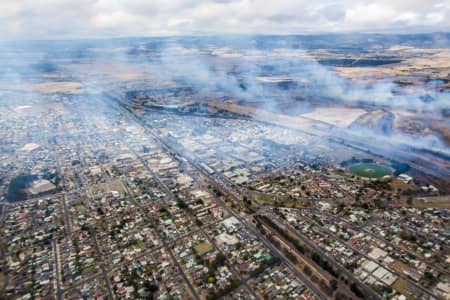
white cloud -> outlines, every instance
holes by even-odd
[[[213,33],[303,33],[336,32],[377,32],[447,31],[450,27],[450,0],[340,0],[307,1],[303,0],[215,0],[209,1],[195,0],[19,0],[0,0],[0,38],[61,38],[111,36],[130,36],[172,34]]]
[[[375,27],[379,24],[384,24],[388,23],[396,18],[397,12],[391,7],[385,4],[379,3],[371,3],[367,5],[363,4],[359,4],[354,6],[347,10],[344,22],[348,27],[365,28]]]

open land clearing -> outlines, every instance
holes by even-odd
[[[379,80],[387,78],[400,78],[403,76],[408,76],[422,73],[429,74],[429,73],[433,74],[433,78],[440,78],[449,79],[450,58],[450,49],[432,49],[394,46],[396,47],[391,47],[387,53],[399,57],[403,60],[401,63],[375,67],[335,67],[337,74],[351,79],[370,82],[372,80]],[[447,83],[442,86],[448,88],[450,83]]]
[[[341,128],[345,128],[351,124],[361,116],[368,112],[363,109],[358,108],[340,107],[321,107],[316,109],[312,112],[300,115],[303,117],[323,122],[334,125]]]

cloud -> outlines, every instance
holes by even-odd
[[[84,37],[135,36],[182,34],[255,33],[259,34],[274,33],[285,34],[296,33],[349,32],[409,32],[446,31],[450,26],[450,0],[389,0],[368,1],[360,0],[327,0],[317,1],[295,0],[214,0],[210,1],[196,0],[75,0],[1,0],[0,5],[0,38],[6,39],[23,38],[61,38]]]

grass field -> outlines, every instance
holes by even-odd
[[[362,164],[357,164],[350,167],[350,171],[355,175],[360,177],[371,178],[380,178],[386,175],[390,175],[392,174],[392,170],[387,166],[373,163],[360,163]]]

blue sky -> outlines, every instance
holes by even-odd
[[[179,35],[198,34],[301,34],[335,32],[395,32],[405,33],[443,31],[450,31],[450,0],[380,0],[376,1],[344,0],[340,1],[326,0],[217,0],[210,1],[195,0],[38,0],[0,0],[0,39],[30,38],[34,39],[135,36]]]

